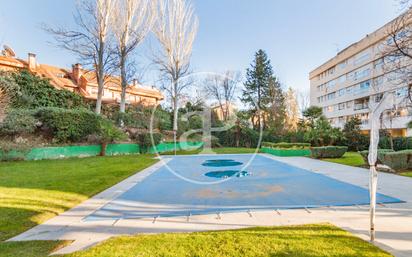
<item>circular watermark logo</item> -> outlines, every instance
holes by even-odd
[[[227,103],[227,93],[234,94],[234,92],[227,92],[235,89],[228,86],[237,87],[236,83],[240,84],[240,81],[236,80],[232,74],[223,74],[208,72],[197,72],[181,78],[180,80],[170,84],[167,92],[179,91],[185,87],[193,89],[195,88],[200,90],[204,96],[201,110],[191,111],[185,113],[177,117],[178,121],[188,121],[195,116],[201,119],[201,128],[192,129],[188,129],[177,136],[178,130],[173,130],[175,140],[174,145],[174,154],[186,151],[193,151],[193,146],[188,143],[193,135],[201,138],[201,151],[192,155],[201,155],[205,156],[217,154],[212,145],[213,137],[213,133],[228,131],[234,127],[238,128],[238,133],[241,134],[242,127],[252,124],[252,121],[248,121],[247,124],[241,124],[240,119],[237,115],[233,102]],[[177,177],[190,183],[205,185],[217,184],[225,182],[235,178],[231,176],[212,181],[203,181],[191,178],[186,176],[170,165],[165,160],[173,157],[166,155],[162,155],[155,142],[154,137],[155,130],[154,126],[156,118],[156,111],[159,105],[155,105],[152,110],[150,122],[150,134],[152,147],[152,151],[169,171]],[[258,154],[261,145],[263,132],[262,119],[263,114],[255,100],[251,98],[256,111],[255,118],[259,119],[258,141],[256,147],[246,162],[244,162],[239,170],[239,174],[244,174]],[[222,97],[226,99],[217,99],[219,92],[212,92],[215,90],[222,90]],[[219,126],[214,126],[213,119],[219,121]],[[208,83],[212,83],[208,88]]]

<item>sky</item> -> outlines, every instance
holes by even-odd
[[[245,72],[253,60],[254,54],[259,48],[265,50],[271,60],[275,75],[278,76],[284,87],[292,87],[302,92],[309,90],[309,72],[335,55],[340,50],[361,39],[400,14],[400,8],[395,0],[200,0],[192,0],[199,20],[199,30],[193,49],[192,70],[196,72],[223,72],[230,70]],[[76,57],[70,53],[54,47],[52,37],[41,29],[42,24],[62,26],[70,28],[74,26],[73,14],[75,10],[75,0],[0,0],[0,45],[6,44],[12,47],[20,58],[26,58],[28,52],[37,53],[38,62],[64,67],[69,67],[76,62]],[[137,54],[141,67],[149,67],[144,82],[148,84],[156,83],[152,71],[155,67],[149,65],[149,40],[137,48]]]

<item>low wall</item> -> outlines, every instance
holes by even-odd
[[[98,156],[101,151],[101,145],[88,145],[84,146],[72,146],[54,147],[34,148],[29,151],[25,153],[13,151],[6,154],[10,157],[7,159],[41,160],[46,159],[56,159],[76,157],[85,157]],[[110,156],[113,155],[118,155],[137,154],[141,151],[139,145],[135,144],[108,144],[106,151],[106,155]],[[0,157],[2,154],[0,152]]]
[[[34,148],[26,152],[11,151],[7,153],[7,160],[34,160],[57,159],[80,157],[87,157],[98,156],[101,151],[101,145],[86,145],[84,146],[70,146],[54,147]],[[135,154],[139,154],[141,150],[139,144],[107,144],[106,156],[122,155]],[[203,146],[203,142],[179,142],[177,145],[177,150],[191,150],[199,148]],[[173,151],[174,149],[174,143],[166,142],[155,146],[158,153]],[[156,152],[154,147],[150,147],[148,152],[152,154]],[[5,154],[0,151],[0,161]]]
[[[305,156],[310,156],[311,152],[310,149],[280,149],[263,147],[261,148],[261,152],[271,154],[277,156],[286,157]]]
[[[168,152],[174,151],[174,143],[172,142],[164,142],[166,143],[161,143],[155,147],[150,147],[148,151],[148,152],[153,154],[157,152],[156,151],[159,153]],[[199,148],[203,146],[203,142],[177,142],[176,147],[177,151],[182,150],[194,150]]]

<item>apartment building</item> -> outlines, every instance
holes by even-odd
[[[98,86],[95,71],[84,69],[81,64],[75,64],[69,69],[54,66],[46,64],[38,64],[35,54],[29,53],[26,60],[21,59],[16,57],[14,51],[6,46],[0,55],[0,70],[7,71],[12,71],[26,69],[38,76],[49,79],[51,85],[60,90],[66,90],[77,93],[87,100],[96,101],[97,99]],[[144,86],[135,81],[126,88],[126,104],[152,106],[157,104],[164,99],[163,94],[155,88]],[[115,76],[108,76],[105,83],[102,100],[106,104],[119,104],[121,97],[121,82],[119,77]]]
[[[388,61],[383,56],[382,52],[389,39],[387,35],[393,21],[382,27],[341,51],[334,57],[315,69],[310,74],[310,100],[311,106],[318,106],[322,108],[324,114],[330,121],[333,126],[343,128],[346,121],[355,116],[361,119],[362,123],[361,129],[366,133],[370,130],[369,117],[370,110],[369,105],[370,101],[375,101],[379,102],[382,97],[382,93],[389,89],[395,89],[396,97],[401,97],[405,98],[408,94],[408,86],[404,83],[400,82],[399,74],[390,70],[387,65]],[[411,116],[412,112],[408,108],[399,106],[397,109],[385,112],[381,124],[381,128],[387,130],[394,136],[412,136],[412,131],[407,128],[407,124],[412,118]]]

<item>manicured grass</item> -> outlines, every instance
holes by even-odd
[[[338,158],[322,159],[322,160],[330,162],[342,164],[346,165],[353,166],[357,167],[366,165],[361,155],[357,152],[347,152],[342,158]],[[412,178],[412,171],[404,171],[406,172],[401,172],[397,174],[399,175]]]
[[[20,233],[74,206],[101,191],[156,162],[151,155],[141,155],[139,156],[101,157],[79,159],[57,160],[30,162],[0,163],[0,240],[4,240]],[[310,225],[304,226],[269,228],[256,228],[234,231],[212,232],[185,234],[176,234],[144,235],[115,238],[83,252],[75,253],[67,257],[86,256],[390,256],[377,248],[335,227],[328,225]],[[0,242],[0,256],[8,257],[21,256],[34,257],[45,256],[68,243],[53,241],[33,241],[31,242]],[[253,153],[255,149],[236,148],[220,148],[215,152],[222,153]]]
[[[111,186],[123,180],[133,174],[153,164],[157,161],[150,155],[137,155],[133,156],[99,157],[76,159],[21,162],[0,163],[0,242],[18,234],[59,214]]]
[[[349,233],[331,225],[306,225],[304,226],[296,226],[265,228],[254,228],[238,230],[215,232],[185,233],[150,235],[142,235],[114,238],[85,251],[72,254],[66,257],[132,257],[137,256],[141,257],[148,256],[212,256],[216,257],[225,256],[295,256],[306,257],[329,256],[351,256],[355,257],[366,256],[375,257],[392,256],[374,246],[360,239],[353,236]]]
[[[330,162],[342,164],[352,166],[358,167],[363,165],[365,164],[363,159],[361,155],[357,152],[346,152],[344,156],[341,158],[332,158],[322,159],[322,160]]]
[[[225,147],[223,148],[212,148],[212,151],[217,154],[238,154],[251,153],[255,153],[256,149],[254,148],[246,148],[238,147],[240,148],[232,147]],[[184,151],[185,150],[177,151],[176,155],[187,155],[198,154],[203,150],[201,149],[197,149],[196,150]],[[161,154],[163,155],[174,155],[174,152],[172,151],[170,152],[165,152]]]
[[[412,171],[407,171],[409,172],[404,172],[400,173],[400,175],[408,177],[411,177],[412,179]]]
[[[4,242],[0,243],[0,256],[3,257],[46,257],[51,253],[69,244],[71,242],[55,241],[29,241],[25,242]]]

